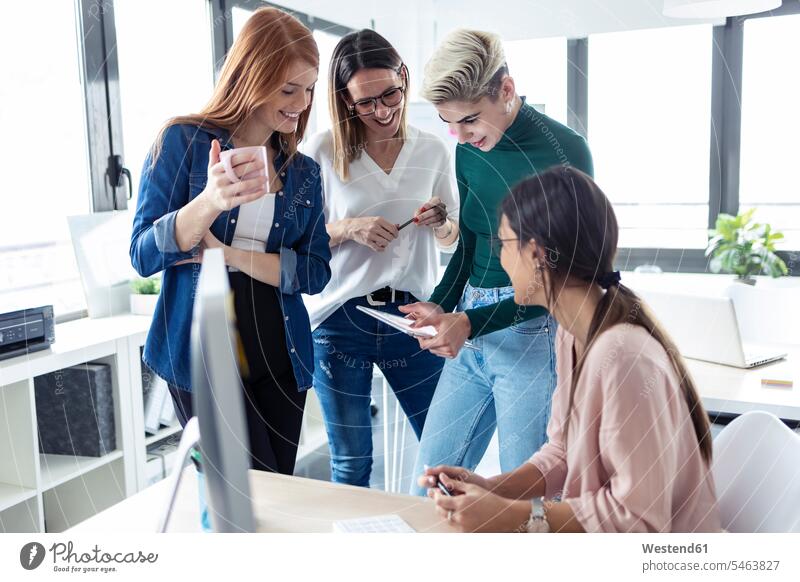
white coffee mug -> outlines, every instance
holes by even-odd
[[[269,167],[266,146],[249,146],[222,151],[220,154],[220,160],[224,167],[226,175],[231,182],[235,183],[260,176],[266,176],[270,178],[268,182],[271,186],[271,176],[272,172]],[[257,159],[261,160],[264,166],[264,169],[255,170],[244,175],[240,179],[233,170],[232,163],[232,157],[238,154],[243,154],[248,155],[257,154]]]

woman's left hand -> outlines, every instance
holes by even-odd
[[[438,514],[462,532],[511,532],[521,530],[527,522],[530,512],[530,503],[501,497],[477,485],[450,478],[444,473],[440,473],[439,479],[455,496],[449,497],[437,489],[432,489]]]
[[[434,196],[428,201],[415,213],[414,220],[416,226],[424,226],[433,228],[437,228],[445,224],[447,217],[447,208],[445,203],[438,197]]]
[[[418,338],[420,347],[442,357],[453,358],[458,354],[471,332],[471,324],[466,314],[462,312],[456,313],[432,313],[422,323],[416,322],[411,327],[417,327],[430,325],[436,328],[438,334],[432,338]]]
[[[223,248],[223,252],[227,246],[218,239],[208,230],[200,242],[199,247],[199,252],[195,254],[192,258],[179,261],[173,265],[179,265],[195,263],[201,263],[202,261],[204,250],[211,248]],[[224,252],[226,264],[228,259],[227,254]]]

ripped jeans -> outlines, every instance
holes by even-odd
[[[369,306],[364,297],[351,299],[338,309],[313,332],[315,361],[314,386],[321,405],[330,447],[332,480],[339,483],[368,487],[373,462],[372,429],[370,406],[373,365],[377,365],[393,390],[417,437],[421,435],[427,412],[445,360],[420,348],[417,340],[357,310],[355,306],[360,305],[399,315],[398,305],[417,301],[414,297],[404,293],[402,300],[377,307]]]

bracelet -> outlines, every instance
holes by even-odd
[[[551,529],[546,517],[544,502],[544,497],[539,497],[531,500],[531,510],[529,518],[524,526],[527,533],[550,533]]]
[[[452,233],[454,228],[453,223],[447,218],[446,217],[445,223],[449,225],[449,227],[448,231],[445,235],[441,236],[440,237],[438,233],[436,233],[437,238],[444,239],[448,238]],[[440,228],[442,227],[438,227],[436,228]]]

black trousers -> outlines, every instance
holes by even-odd
[[[237,321],[237,326],[247,361],[248,374],[243,377],[245,409],[250,443],[251,465],[254,469],[292,475],[294,468],[306,396],[305,392],[298,392],[286,343],[282,312],[276,289],[253,279],[241,272],[229,273]],[[182,427],[192,415],[192,393],[173,386],[168,386],[176,412]]]

